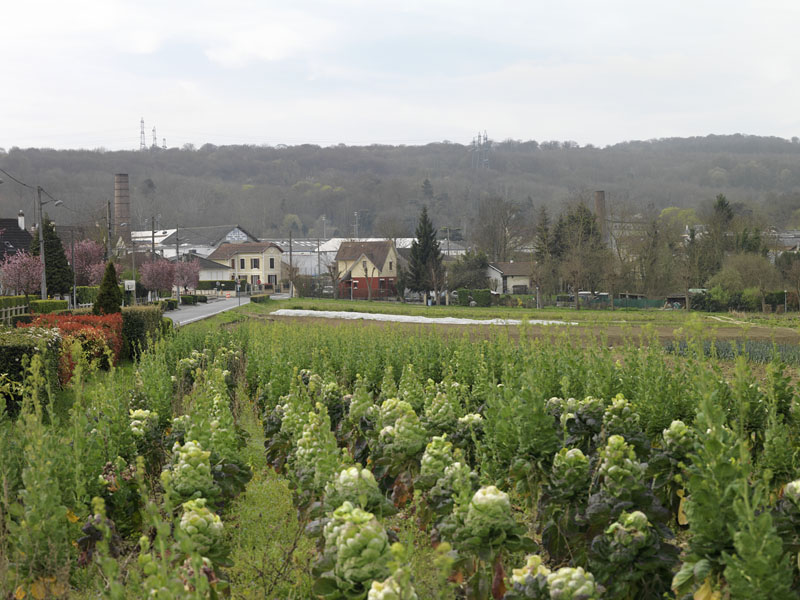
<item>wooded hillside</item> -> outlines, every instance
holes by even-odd
[[[50,208],[51,216],[59,223],[104,222],[106,200],[113,198],[113,174],[130,173],[133,226],[147,229],[154,214],[162,227],[239,223],[260,236],[285,234],[292,228],[300,235],[323,236],[322,215],[326,215],[325,234],[352,235],[356,211],[360,235],[407,235],[412,232],[422,203],[427,204],[434,226],[459,228],[468,239],[483,200],[499,197],[518,204],[523,217],[532,221],[542,205],[553,215],[580,199],[589,201],[593,190],[604,189],[611,216],[654,215],[667,206],[694,207],[701,216],[709,210],[716,195],[723,193],[738,212],[750,213],[765,225],[799,226],[800,186],[800,140],[734,135],[628,142],[604,148],[580,147],[573,142],[495,141],[485,156],[488,166],[477,167],[472,146],[445,142],[416,146],[323,147],[308,145],[288,147],[229,146],[137,151],[20,149],[0,150],[0,166],[21,180],[44,188],[70,208]],[[13,217],[21,207],[32,220],[34,199],[30,191],[8,180],[0,188],[0,214]]]

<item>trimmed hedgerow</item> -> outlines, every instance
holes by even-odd
[[[268,294],[257,294],[251,296],[250,301],[256,303],[266,303],[270,301],[270,295]]]
[[[31,300],[29,304],[29,312],[37,314],[45,314],[52,313],[56,311],[63,310],[68,308],[68,300]]]
[[[128,357],[136,357],[148,346],[148,339],[156,339],[161,333],[163,308],[159,305],[148,305],[122,308],[122,334],[124,342],[124,355]]]
[[[25,306],[29,303],[27,297],[23,295],[17,296],[4,296],[0,297],[0,308],[11,308],[19,306]]]

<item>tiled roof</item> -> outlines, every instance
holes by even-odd
[[[0,220],[0,259],[7,254],[13,254],[20,250],[29,251],[31,246],[32,236],[27,230],[20,229],[17,218],[4,218]]]
[[[336,258],[337,261],[353,261],[358,259],[363,253],[377,268],[382,269],[392,245],[391,241],[371,241],[369,242],[343,242],[340,246]]]
[[[527,277],[531,275],[533,263],[528,261],[522,262],[494,262],[490,263],[490,266],[501,272],[502,275],[507,276],[520,276]]]
[[[219,247],[207,257],[210,260],[227,260],[235,256],[240,253],[262,253],[267,249],[271,247],[277,248],[280,252],[284,252],[278,245],[271,242],[249,242],[251,243],[227,244],[223,244]]]
[[[245,234],[255,243],[258,239],[239,225],[220,225],[217,226],[182,227],[162,240],[162,244],[168,246],[174,246],[177,237],[181,245],[215,246],[223,242],[228,234],[235,229],[239,229]]]

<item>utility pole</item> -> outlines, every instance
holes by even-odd
[[[293,262],[292,239],[292,233],[290,228],[289,237],[289,249],[290,267],[289,271],[290,287],[290,298],[293,298],[294,290],[294,283]]]
[[[358,239],[358,231],[359,221],[358,223],[359,216],[358,211],[355,211],[354,214],[355,219],[354,226],[354,237],[357,241]]]
[[[151,218],[151,261],[155,261],[155,217],[154,214]]]
[[[327,239],[326,234],[326,216],[324,215],[322,216],[323,232],[323,239]]]
[[[76,272],[74,262],[74,228],[70,230],[71,246],[71,266],[73,274],[72,298],[73,308],[77,309],[76,279]]]
[[[318,243],[317,250],[317,265],[318,269],[317,278],[317,283],[318,283],[317,287],[319,287],[322,281],[321,274],[321,270],[320,247],[320,241],[318,237],[317,242]],[[320,290],[320,297],[321,295],[321,288]]]
[[[109,198],[107,201],[107,234],[106,257],[105,257],[106,261],[110,260],[111,256],[111,202]]]
[[[39,238],[40,256],[43,266],[42,270],[41,289],[41,299],[46,301],[47,297],[46,272],[44,239],[43,234],[43,214],[42,191],[42,187],[37,185],[37,192],[39,215]]]

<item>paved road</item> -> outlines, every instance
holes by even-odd
[[[249,297],[244,296],[240,298],[220,299],[209,299],[209,303],[198,303],[197,305],[183,306],[179,305],[179,309],[172,311],[165,312],[164,315],[174,321],[175,325],[179,326],[194,322],[231,309],[241,305],[249,303]]]

